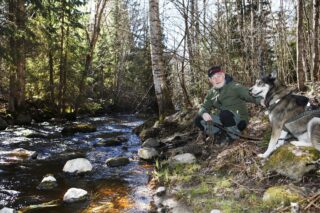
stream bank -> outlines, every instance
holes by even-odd
[[[154,211],[163,212],[182,212],[166,201],[168,197],[186,206],[185,212],[201,212],[205,213],[212,212],[267,212],[319,212],[320,200],[320,193],[319,189],[320,181],[319,165],[316,161],[320,155],[315,149],[294,147],[289,144],[279,148],[268,160],[261,159],[256,156],[265,150],[268,145],[270,134],[269,123],[262,113],[253,115],[250,124],[244,133],[245,137],[260,138],[260,141],[252,141],[240,139],[230,144],[221,145],[210,142],[197,140],[198,131],[193,124],[193,119],[196,113],[195,109],[179,112],[166,118],[162,124],[152,121],[145,123],[145,128],[137,129],[143,143],[157,142],[152,144],[158,152],[152,179],[149,184],[157,191],[161,191],[160,195],[154,196]],[[297,167],[291,165],[297,164],[308,169],[300,169],[302,173],[296,175]],[[274,166],[273,161],[279,162],[278,167]],[[306,157],[293,157],[302,155]],[[308,160],[304,163],[300,160]]]

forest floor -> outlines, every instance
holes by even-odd
[[[153,174],[153,180],[150,184],[156,186],[163,185],[180,200],[191,208],[195,212],[209,212],[213,209],[218,209],[225,213],[230,212],[291,212],[290,201],[285,199],[271,203],[267,203],[263,202],[263,196],[265,191],[272,186],[292,186],[302,188],[306,196],[297,201],[302,211],[300,212],[319,212],[320,200],[320,192],[318,188],[320,184],[320,174],[313,172],[304,176],[301,181],[295,181],[276,173],[270,173],[263,168],[264,161],[256,156],[266,150],[270,136],[270,129],[267,119],[262,119],[258,116],[254,116],[251,120],[250,124],[245,134],[248,137],[261,138],[262,140],[258,142],[243,140],[238,140],[229,145],[221,147],[209,142],[205,143],[199,144],[195,137],[189,143],[198,143],[201,149],[210,154],[204,158],[202,157],[197,158],[197,163],[185,165],[179,165],[172,166],[168,160],[161,161],[156,164],[156,168]]]
[[[271,130],[268,119],[261,107],[250,107],[251,120],[243,135],[252,138],[260,138],[260,141],[253,141],[240,139],[228,145],[220,146],[211,142],[202,142],[197,141],[197,136],[198,130],[193,127],[187,130],[192,136],[188,142],[190,144],[195,144],[208,155],[203,155],[197,158],[197,162],[192,164],[182,164],[172,165],[169,158],[156,162],[156,166],[150,186],[154,187],[161,186],[166,186],[168,191],[174,195],[177,199],[186,204],[195,212],[209,212],[214,209],[220,210],[222,213],[231,212],[292,212],[295,205],[299,206],[301,212],[320,212],[320,193],[319,189],[320,181],[320,171],[319,169],[306,174],[300,181],[293,180],[274,172],[267,171],[264,167],[265,161],[257,157],[257,154],[262,153],[266,150],[271,134]],[[278,199],[271,202],[264,202],[264,194],[269,188],[275,186],[284,186],[286,190],[293,189],[299,190],[302,196],[293,200],[284,196],[277,192]],[[318,95],[304,93],[316,103]],[[168,127],[168,132],[172,132],[172,127]],[[294,203],[292,208],[289,203]]]

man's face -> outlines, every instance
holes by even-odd
[[[221,73],[217,73],[210,77],[209,80],[211,84],[212,84],[214,88],[218,89],[224,86],[225,82],[225,73],[223,72],[219,72]]]

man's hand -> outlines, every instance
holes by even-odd
[[[208,121],[212,121],[212,118],[210,114],[208,113],[203,113],[202,118],[207,122]]]

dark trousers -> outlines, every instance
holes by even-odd
[[[224,110],[220,112],[219,117],[223,127],[228,127],[237,126],[237,128],[241,131],[242,131],[246,128],[247,124],[246,121],[242,120],[239,121],[241,122],[236,123],[236,121],[232,112],[227,110]],[[203,120],[202,116],[198,115],[197,115],[194,120],[194,124],[202,131],[204,131],[204,127],[201,123],[202,119]]]

